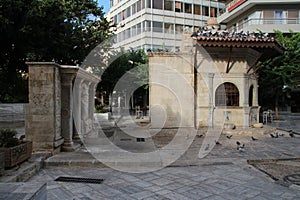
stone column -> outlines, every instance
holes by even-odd
[[[250,112],[249,103],[249,75],[245,74],[244,77],[244,94],[243,98],[244,98],[243,104],[244,112],[244,125],[245,127],[249,127],[249,116]]]
[[[208,79],[209,91],[209,127],[213,127],[213,115],[214,109],[213,100],[214,94],[213,89],[213,85],[214,73],[209,73],[208,75],[209,81]]]
[[[83,80],[82,78],[76,77],[76,79],[74,83],[73,90],[74,103],[73,108],[74,108],[73,112],[74,120],[73,140],[79,143],[80,143],[81,129],[81,92],[81,87]]]
[[[73,80],[75,77],[78,69],[72,68],[61,68],[61,91],[62,93],[61,98],[62,110],[61,108],[62,115],[62,119],[61,123],[62,127],[62,134],[65,140],[63,146],[62,150],[65,151],[73,151],[78,148],[79,148],[80,144],[74,144],[73,141],[73,94],[72,92]]]
[[[256,77],[255,82],[253,88],[253,106],[259,106],[258,101],[258,86],[257,79]]]
[[[83,137],[86,137],[89,131],[89,125],[88,121],[89,117],[89,82],[85,80],[82,84],[81,101],[81,133]]]
[[[89,117],[90,119],[94,119],[95,103],[95,92],[97,85],[97,83],[92,82],[91,84],[90,82],[89,91]]]

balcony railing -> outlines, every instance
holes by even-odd
[[[252,18],[247,20],[242,23],[238,24],[237,29],[240,30],[248,26],[255,25],[275,25],[286,24],[284,25],[293,24],[300,24],[300,18],[282,18],[278,19],[270,18]]]

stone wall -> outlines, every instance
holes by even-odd
[[[54,154],[60,152],[61,150],[68,151],[72,151],[79,147],[79,144],[74,143],[72,139],[78,139],[80,135],[88,134],[86,126],[92,127],[93,121],[94,99],[95,93],[94,89],[100,79],[77,67],[73,66],[61,66],[55,63],[36,62],[38,63],[27,63],[29,66],[29,103],[26,107],[26,119],[25,123],[26,127],[26,139],[33,141],[33,151],[49,151]],[[88,87],[81,91],[81,88],[83,81],[93,88]],[[80,98],[86,94],[87,92],[89,98]],[[74,80],[78,79],[83,80],[79,84]],[[83,126],[79,126],[84,122],[89,121]],[[91,127],[87,129],[91,132]]]
[[[178,56],[175,54],[166,54],[162,55],[153,55],[149,57],[150,67],[149,66],[150,82],[150,110],[151,124],[152,128],[159,128],[166,127],[164,128],[183,127],[194,127],[194,113],[192,112],[194,109],[193,87],[194,81],[194,70],[191,55],[186,55]]]
[[[213,126],[221,126],[225,123],[230,123],[236,126],[247,127],[256,122],[259,114],[258,97],[258,89],[257,78],[250,67],[260,55],[257,51],[249,48],[233,48],[231,51],[230,48],[209,47],[205,48],[195,45],[189,45],[186,41],[182,48],[185,51],[177,53],[153,53],[149,55],[150,93],[150,102],[151,124],[154,128],[163,127],[167,128],[176,127],[184,127]],[[215,99],[215,93],[218,87],[225,82],[229,82],[234,84],[239,90],[239,106],[235,107],[228,107],[216,106]],[[250,87],[253,87],[252,102],[251,107],[249,104],[249,95]]]

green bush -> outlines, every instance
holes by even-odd
[[[108,112],[108,109],[105,105],[101,104],[100,105],[96,105],[95,108],[95,112],[98,113],[104,113]]]
[[[17,133],[15,130],[9,129],[3,129],[1,130],[0,131],[0,147],[12,147],[18,145],[20,142],[18,138],[16,137]]]

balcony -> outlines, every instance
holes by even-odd
[[[296,18],[283,18],[279,19],[263,18],[253,18],[247,20],[242,23],[238,24],[236,28],[239,31],[249,31],[251,32],[259,30],[263,32],[269,33],[270,32],[274,32],[274,30],[279,30],[283,32],[288,32],[291,30],[295,32],[300,32],[300,28],[299,23],[300,25],[300,19]],[[234,27],[232,27],[228,29],[234,29]]]

